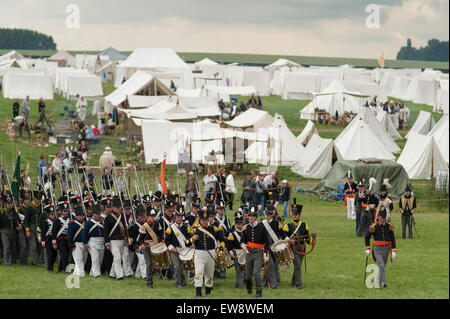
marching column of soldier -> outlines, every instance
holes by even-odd
[[[44,262],[47,271],[53,271],[57,260],[57,272],[72,272],[70,265],[74,265],[73,271],[79,276],[100,276],[106,272],[110,278],[118,280],[133,276],[145,279],[147,287],[153,288],[155,275],[174,281],[177,289],[184,288],[189,280],[193,281],[197,296],[202,296],[202,287],[205,286],[205,294],[212,294],[214,279],[225,279],[227,269],[234,267],[236,274],[236,288],[246,288],[249,294],[253,294],[253,282],[256,290],[256,297],[262,297],[262,287],[276,289],[280,284],[280,266],[294,265],[291,286],[303,289],[302,265],[306,255],[314,249],[317,234],[309,232],[309,226],[300,219],[303,206],[295,202],[291,205],[293,221],[286,223],[278,215],[275,196],[270,193],[264,207],[247,202],[235,212],[233,223],[227,216],[224,192],[215,192],[206,196],[203,204],[201,198],[194,196],[187,214],[184,195],[171,192],[165,195],[160,191],[143,195],[135,185],[136,194],[132,198],[129,190],[116,192],[117,182],[113,176],[109,180],[110,186],[102,185],[102,189],[113,190],[109,195],[96,193],[95,179],[86,179],[84,188],[72,181],[68,184],[66,175],[66,185],[60,180],[61,196],[56,200],[53,187],[45,193],[42,186],[37,190],[20,190],[16,201],[9,188],[5,188],[1,193],[0,223],[2,250],[2,258],[7,267],[18,260],[25,265],[29,256],[33,266]],[[385,268],[389,254],[392,260],[396,256],[395,238],[390,218],[393,208],[393,201],[388,195],[387,182],[383,186],[380,200],[373,192],[374,179],[369,179],[369,188],[365,191],[363,182],[355,183],[351,178],[345,186],[347,193],[352,195],[352,205],[356,211],[356,235],[365,237],[366,253],[370,252],[370,238],[374,236],[373,256],[380,268],[380,285],[386,286]],[[416,202],[409,186],[399,202],[399,208],[402,213],[403,239],[409,226],[409,238],[413,239],[411,228]],[[261,213],[266,216],[258,220]],[[72,187],[81,191],[72,191]]]

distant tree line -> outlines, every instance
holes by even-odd
[[[56,50],[56,45],[52,37],[36,31],[23,29],[14,29],[0,28],[0,49],[13,49],[36,50]]]
[[[415,60],[432,61],[436,61],[449,62],[449,41],[441,41],[434,39],[429,40],[427,46],[418,48],[412,47],[411,39],[407,39],[407,46],[401,47],[401,48],[397,55],[397,60]]]

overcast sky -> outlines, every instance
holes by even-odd
[[[412,39],[413,46],[424,46],[429,39],[449,40],[449,0],[344,0],[340,1],[310,0],[120,0],[0,0],[0,26],[28,28],[52,35],[59,49],[74,50],[100,50],[112,46],[120,50],[129,51],[139,47],[170,47],[178,51],[244,53],[376,58],[382,54],[388,59],[394,59],[400,47],[405,45],[407,37]],[[68,4],[77,4],[80,10],[80,29],[67,29],[65,22],[68,15],[65,11]],[[368,15],[365,8],[372,3],[380,7],[380,28],[367,28],[365,22]]]

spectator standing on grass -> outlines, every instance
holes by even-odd
[[[112,169],[112,166],[113,168],[115,162],[115,158],[112,154],[111,148],[108,146],[107,146],[102,156],[100,157],[99,161],[99,165],[101,170],[104,171],[105,168]]]
[[[251,105],[249,106],[256,108],[258,106],[258,102],[253,93],[251,96],[251,97],[248,102],[247,105]]]
[[[233,202],[235,194],[237,194],[237,192],[234,181],[234,177],[236,173],[237,172],[231,171],[230,172],[226,179],[226,184],[225,191],[227,195],[229,203],[229,207],[231,211],[233,208]]]
[[[262,101],[259,95],[257,97],[257,105],[259,110],[262,110]]]
[[[254,204],[255,200],[255,191],[256,187],[255,183],[253,179],[253,176],[251,172],[247,172],[247,180],[244,181],[242,189],[243,189],[242,197],[241,198],[244,204],[248,206]]]
[[[106,114],[104,110],[104,107],[101,107],[99,111],[97,112],[98,126],[99,131],[103,134],[104,132],[104,128],[106,121]]]
[[[18,99],[14,99],[13,106],[12,105],[13,113],[13,118],[17,117],[19,115],[19,111],[20,105],[18,101]]]
[[[209,196],[208,195],[212,194],[216,186],[217,178],[212,172],[211,168],[208,168],[207,172],[207,176],[206,174],[203,179],[204,191],[205,198]]]
[[[51,168],[52,167],[54,172],[58,174],[61,174],[62,172],[62,161],[60,153],[58,152],[52,162]]]
[[[28,134],[29,138],[31,138],[31,134],[29,128],[28,121],[30,110],[31,110],[29,96],[26,96],[26,98],[22,103],[22,116],[23,120],[22,121],[19,125],[19,134],[21,138],[22,136],[22,130],[24,126]]]
[[[76,109],[78,114],[78,116],[81,122],[84,122],[86,118],[87,107],[87,103],[83,96],[81,96],[76,105]]]
[[[40,177],[42,178],[47,172],[47,163],[45,159],[45,155],[43,154],[40,155],[40,160],[38,162],[37,167],[37,171]]]
[[[287,180],[283,180],[282,183],[280,198],[281,198],[283,206],[283,217],[287,218],[287,208],[289,204],[291,188]]]
[[[265,208],[265,192],[267,189],[267,184],[264,182],[263,177],[261,173],[260,172],[257,176],[256,181],[256,200],[258,207],[260,204],[261,208],[259,211],[259,216],[262,216]]]

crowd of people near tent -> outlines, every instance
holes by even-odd
[[[390,100],[392,101],[378,102],[377,100],[377,96],[374,96],[370,103],[367,100],[365,106],[368,107],[374,111],[376,115],[381,111],[384,111],[388,113],[391,120],[394,124],[396,129],[405,129],[408,127],[409,115],[409,110],[403,101],[396,101]]]
[[[222,114],[223,120],[231,120],[240,114],[241,114],[251,108],[262,110],[262,102],[260,96],[255,96],[253,93],[250,98],[246,103],[242,100],[240,101],[236,98],[231,98],[229,103],[224,102],[223,99],[219,99],[218,106]]]

